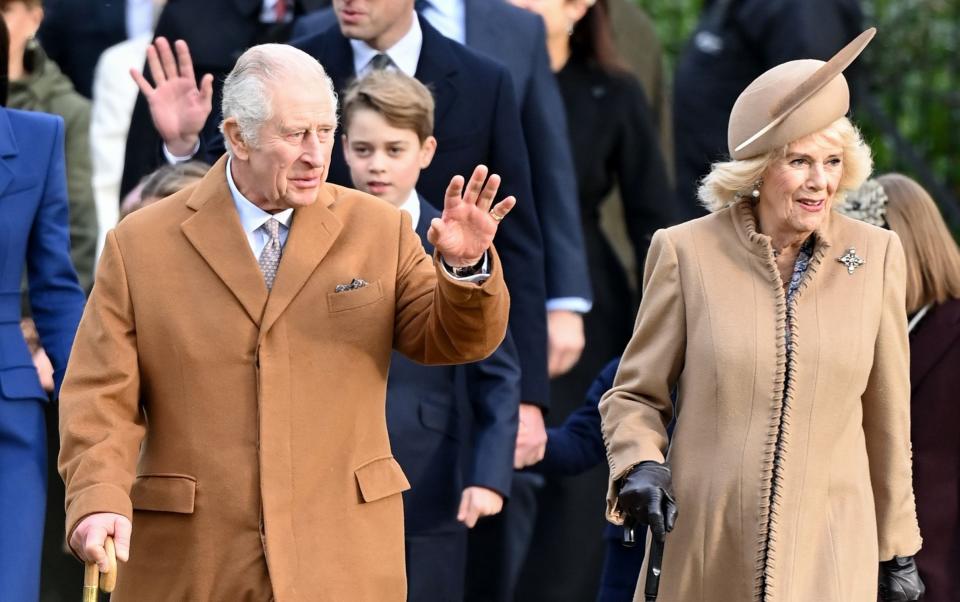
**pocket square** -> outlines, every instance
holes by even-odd
[[[364,279],[354,278],[350,283],[346,284],[340,284],[335,287],[335,292],[339,293],[365,287],[369,284]]]

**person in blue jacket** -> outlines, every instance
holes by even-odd
[[[39,599],[39,578],[47,483],[45,404],[49,399],[41,384],[20,328],[21,308],[20,286],[26,264],[32,313],[42,344],[54,367],[54,396],[59,389],[85,299],[69,256],[68,207],[64,156],[64,123],[58,116],[0,108],[0,515],[6,518],[0,549],[0,599],[24,601]],[[0,19],[0,65],[7,68],[7,35]],[[6,73],[0,79],[4,103],[6,95]]]

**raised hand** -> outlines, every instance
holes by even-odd
[[[435,247],[447,264],[453,267],[466,267],[478,263],[492,243],[500,221],[506,216],[516,203],[515,197],[509,196],[490,208],[500,186],[500,177],[494,174],[487,178],[488,170],[486,166],[481,165],[476,167],[464,190],[464,178],[458,175],[453,177],[447,189],[441,217],[433,219],[428,234],[428,239]]]
[[[130,73],[148,102],[153,123],[169,152],[177,156],[187,156],[193,153],[205,122],[212,110],[213,78],[212,74],[205,74],[198,87],[188,46],[182,39],[175,42],[176,59],[167,39],[159,37],[147,48],[147,63],[155,86],[151,85],[137,69],[131,69]]]

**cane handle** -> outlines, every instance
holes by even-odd
[[[83,602],[97,602],[99,590],[110,594],[114,589],[116,584],[118,568],[114,540],[108,536],[103,544],[108,560],[108,572],[101,573],[96,562],[89,562],[85,564],[83,595]]]

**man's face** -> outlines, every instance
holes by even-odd
[[[431,136],[422,143],[414,130],[392,127],[382,115],[371,109],[358,109],[351,116],[349,130],[343,137],[344,152],[354,185],[357,189],[380,198],[398,208],[405,202],[416,185],[421,170],[429,165],[436,147],[436,140]]]
[[[360,40],[379,50],[385,50],[398,41],[409,29],[413,12],[413,0],[333,0],[333,7],[343,34],[347,38]]]
[[[241,192],[252,202],[266,211],[278,211],[310,205],[316,201],[319,189],[326,179],[336,126],[336,117],[329,93],[322,85],[308,86],[298,81],[275,86],[272,100],[273,116],[261,126],[256,144],[234,144],[236,166],[233,173]]]

